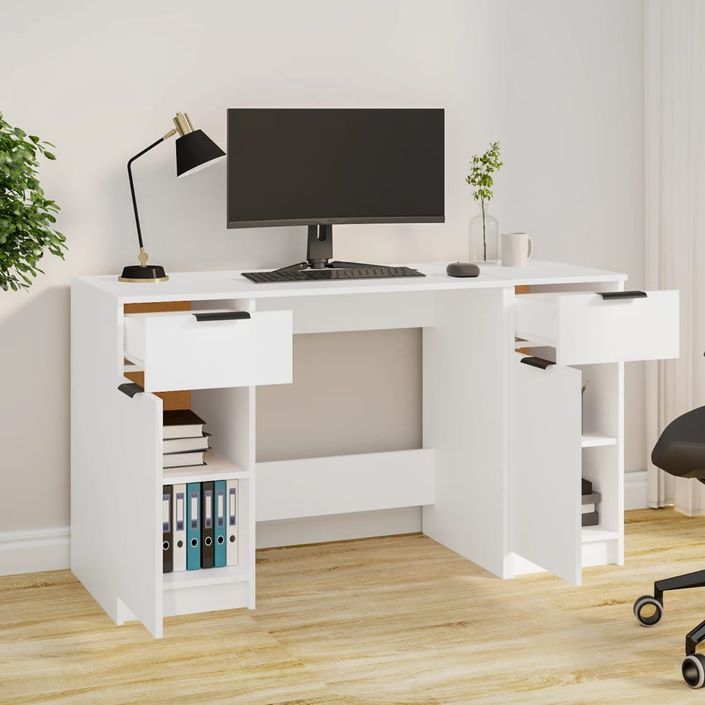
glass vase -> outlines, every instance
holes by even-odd
[[[499,228],[497,219],[485,212],[484,216],[479,214],[471,219],[469,223],[469,261],[476,263],[491,262],[495,263],[499,261]]]

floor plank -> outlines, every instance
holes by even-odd
[[[156,642],[137,623],[116,628],[69,571],[0,577],[0,701],[1,705],[169,703],[256,705],[454,705],[459,703],[569,705],[588,703],[651,704],[701,702],[705,694],[687,689],[679,678],[684,634],[705,616],[705,590],[667,594],[665,620],[654,629],[643,629],[634,622],[630,608],[636,596],[648,592],[654,579],[703,568],[704,519],[684,517],[670,510],[628,512],[626,534],[627,565],[587,569],[582,589],[571,588],[549,574],[502,582],[425,537],[417,535],[258,551],[258,608],[166,619],[165,639]]]

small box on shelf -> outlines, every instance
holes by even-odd
[[[594,491],[592,482],[582,478],[582,495],[581,499],[582,511],[582,527],[588,527],[597,526],[599,523],[599,512],[598,508],[601,497],[599,492]]]

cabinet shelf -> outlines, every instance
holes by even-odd
[[[614,540],[619,538],[619,532],[607,530],[599,526],[582,527],[582,544],[602,541]]]
[[[249,475],[248,471],[226,458],[210,448],[205,454],[206,465],[189,466],[163,469],[163,484],[176,484],[194,482],[201,482],[213,480],[223,480],[247,478]]]
[[[250,579],[249,572],[244,565],[225,567],[167,573],[163,574],[163,587],[164,591],[199,587],[229,583],[246,582]]]
[[[519,350],[523,349],[543,347],[547,347],[547,343],[535,340],[524,339],[520,338],[516,338],[514,344],[515,350]]]
[[[591,433],[583,433],[581,437],[581,447],[584,448],[592,447],[611,446],[616,445],[616,438],[605,434]]]

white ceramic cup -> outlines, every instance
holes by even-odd
[[[501,234],[501,262],[502,266],[513,267],[522,267],[526,265],[533,255],[533,242],[531,237],[526,232],[515,232]]]

